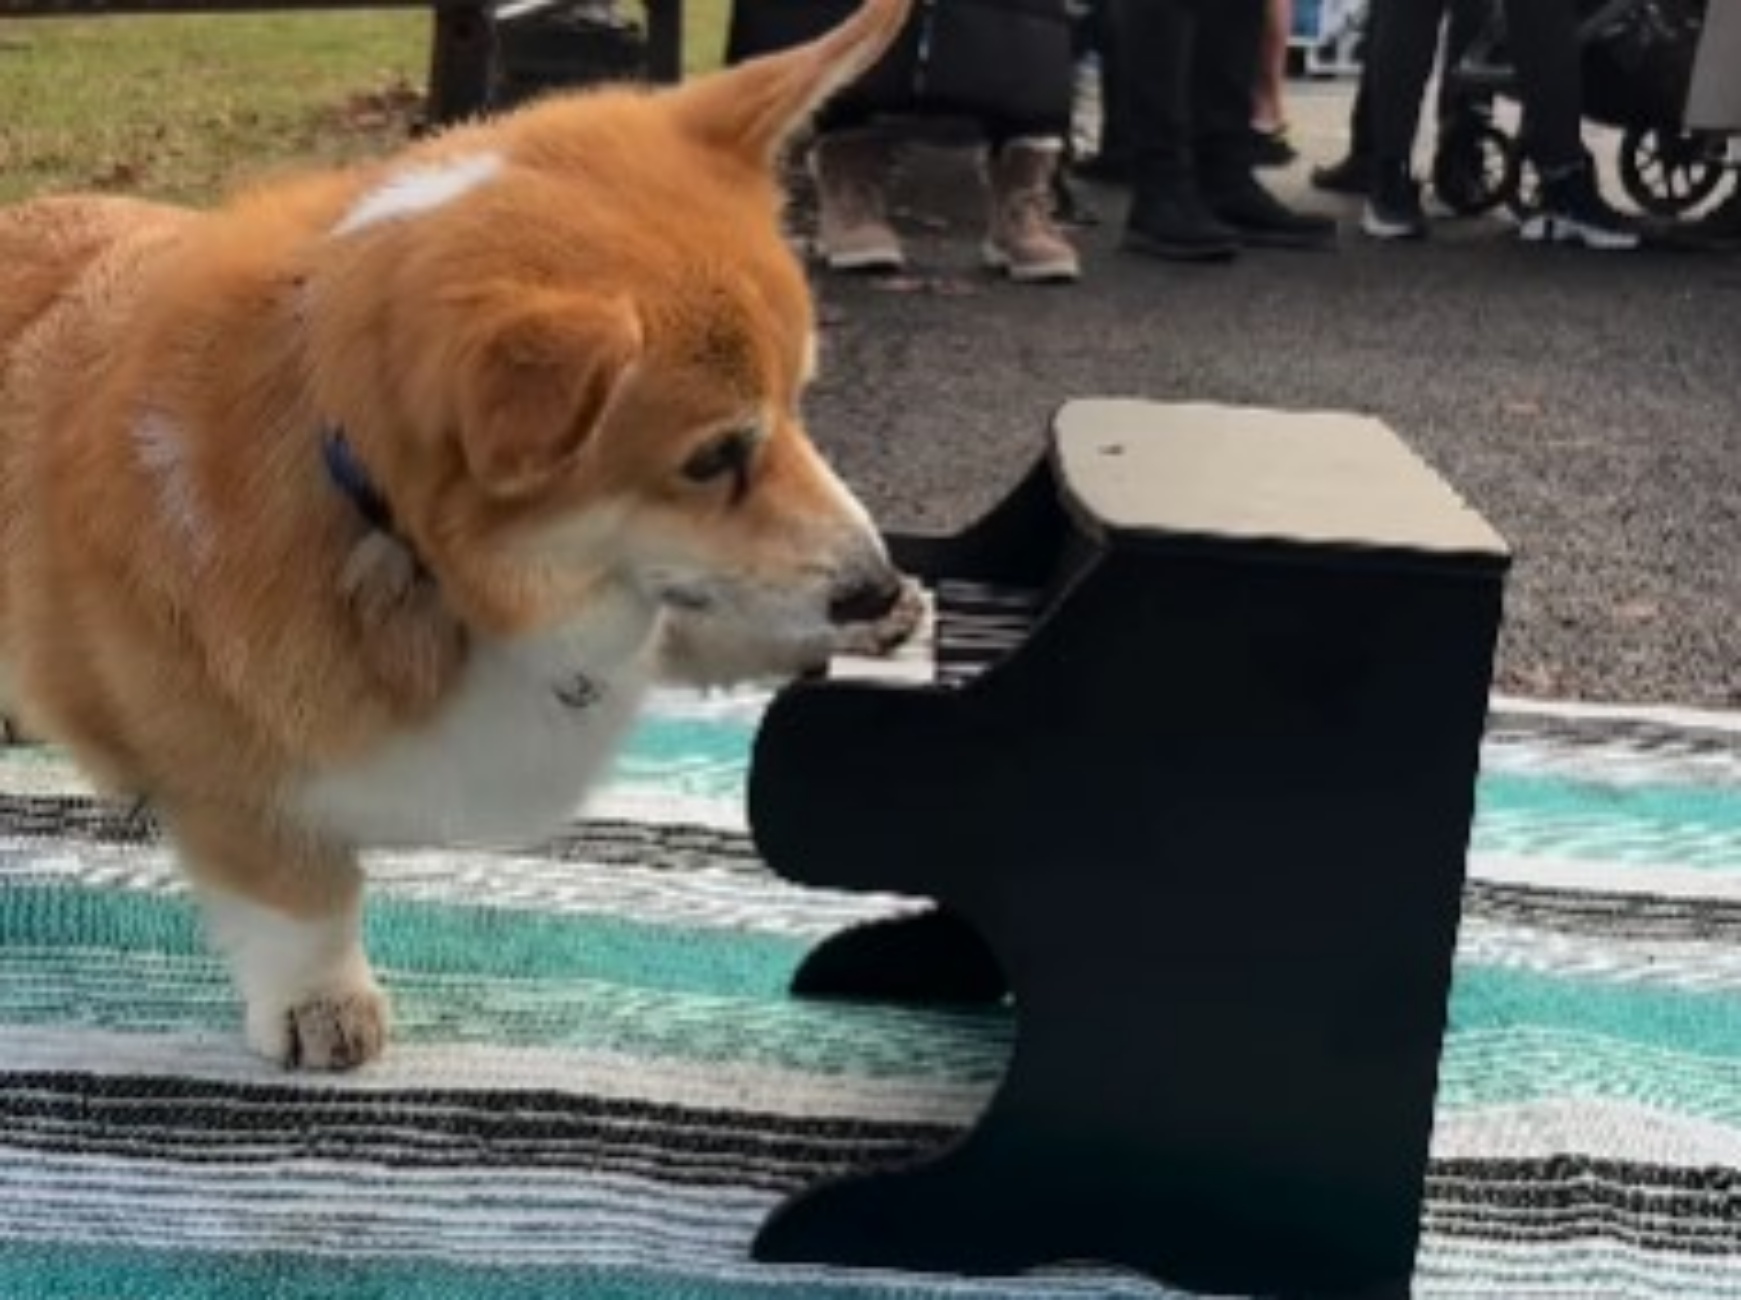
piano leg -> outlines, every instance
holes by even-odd
[[[833,935],[806,958],[794,977],[792,989],[797,996],[881,1000],[918,1003],[980,1004],[1001,1002],[1008,992],[1007,981],[990,949],[967,923],[947,910],[935,909],[921,914],[868,923]]]
[[[814,1187],[782,1205],[764,1222],[752,1245],[752,1257],[763,1263],[825,1262],[832,1265],[980,1276],[1007,1275],[1073,1260],[1115,1260],[1123,1266],[1165,1273],[1173,1283],[1222,1291],[1228,1280],[1227,1255],[1248,1260],[1245,1292],[1290,1300],[1409,1300],[1412,1285],[1406,1269],[1394,1277],[1347,1287],[1334,1285],[1335,1265],[1304,1285],[1298,1254],[1286,1279],[1260,1264],[1270,1243],[1259,1240],[1248,1221],[1234,1218],[1207,1232],[1201,1217],[1150,1213],[1159,1204],[1137,1162],[1104,1150],[1090,1163],[1069,1142],[1036,1139],[1033,1116],[996,1104],[976,1128],[943,1154],[914,1166],[847,1177]],[[1202,1271],[1196,1274],[1188,1262],[1195,1255]]]

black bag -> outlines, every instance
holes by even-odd
[[[1070,117],[1072,74],[1072,29],[1064,0],[917,0],[912,17],[892,48],[878,64],[836,98],[844,109],[866,113],[989,116],[1065,131]],[[727,60],[732,63],[814,39],[842,21],[858,7],[858,0],[735,0],[728,34]]]

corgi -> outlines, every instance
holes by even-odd
[[[149,802],[187,871],[244,1004],[247,1043],[270,1060],[302,1069],[354,1068],[384,1050],[390,1011],[361,944],[362,852],[374,847],[531,838],[572,815],[659,678],[710,685],[806,672],[841,650],[888,649],[912,632],[921,610],[912,585],[895,572],[868,514],[805,436],[799,406],[816,364],[816,319],[802,266],[782,235],[779,157],[827,97],[871,66],[901,29],[909,0],[870,0],[820,40],[666,90],[615,88],[558,97],[420,142],[384,161],[262,183],[209,212],[95,195],[47,198],[0,210],[0,713],[67,748],[101,789]]]

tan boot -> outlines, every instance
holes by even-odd
[[[986,173],[988,196],[988,231],[982,250],[987,266],[1006,272],[1013,280],[1024,282],[1062,282],[1078,280],[1081,274],[1079,257],[1054,220],[1053,179],[1061,160],[1062,146],[1059,140],[1024,138],[1010,141],[988,159]]]
[[[810,154],[809,166],[817,188],[819,212],[817,251],[829,269],[845,271],[891,271],[901,269],[905,263],[899,239],[887,220],[885,186],[893,161],[893,146],[886,135],[872,131],[849,131],[820,136]]]

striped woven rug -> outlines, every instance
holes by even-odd
[[[797,1005],[782,985],[807,944],[845,923],[902,907],[898,900],[800,893],[761,872],[743,832],[740,792],[760,697],[660,698],[591,816],[555,841],[522,851],[402,854],[375,863],[369,944],[397,1005],[397,1040],[385,1063],[340,1079],[285,1075],[247,1056],[224,972],[203,947],[191,902],[149,828],[90,798],[49,751],[0,753],[0,1299],[353,1297],[894,1300],[1167,1295],[1129,1274],[1070,1271],[992,1281],[754,1266],[746,1251],[755,1226],[783,1194],[829,1172],[926,1150],[959,1128],[997,1080],[1010,1042],[1007,1014]],[[1741,720],[1571,711],[1500,703],[1492,720],[1438,1111],[1418,1296],[1741,1297]]]

